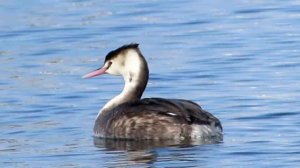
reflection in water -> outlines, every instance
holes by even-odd
[[[125,151],[127,156],[126,163],[120,163],[123,164],[130,165],[143,164],[151,164],[156,162],[158,157],[158,152],[157,154],[156,148],[167,147],[172,147],[170,146],[182,148],[194,146],[199,145],[219,143],[222,141],[219,139],[215,139],[193,140],[189,139],[185,140],[141,140],[137,141],[133,140],[122,140],[108,139],[94,138],[94,145],[97,147],[112,151]]]
[[[157,158],[158,154],[154,151],[148,150],[150,151],[146,150],[142,150],[140,151],[129,151],[128,154],[128,158],[127,160],[133,164],[142,163],[151,164],[157,161]]]
[[[208,144],[221,143],[221,138],[209,139],[193,140],[189,139],[181,140],[137,140],[139,141],[131,140],[124,140],[108,139],[94,138],[94,144],[96,147],[105,148],[109,150],[118,150],[135,151],[149,149],[161,147],[175,146],[180,147],[188,147],[198,145]]]

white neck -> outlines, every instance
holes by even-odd
[[[125,59],[125,63],[123,68],[120,68],[121,74],[122,75],[125,82],[124,88],[123,89],[121,93],[115,97],[105,104],[105,105],[100,111],[98,115],[99,117],[99,114],[104,112],[105,111],[109,111],[115,107],[123,103],[128,102],[135,101],[140,99],[147,84],[148,80],[148,73],[149,75],[147,63],[144,58],[139,51],[134,50],[130,50],[124,55]]]

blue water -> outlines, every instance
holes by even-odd
[[[291,0],[281,1],[250,1],[246,0],[222,1],[148,1],[58,0],[28,1],[21,3],[16,0],[5,0],[0,2],[0,162],[0,167],[152,167],[300,167],[300,109],[300,2]],[[144,97],[184,98],[197,102],[220,119],[224,128],[224,142],[215,144],[200,144],[160,145],[117,142],[99,142],[92,137],[92,128],[99,109],[110,99],[119,93],[123,86],[122,78],[105,75],[95,79],[83,80],[81,76],[101,65],[107,52],[129,42],[138,42],[143,53],[148,61],[150,70],[150,79]]]

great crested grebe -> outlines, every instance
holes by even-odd
[[[197,104],[189,100],[156,98],[148,98],[140,99],[147,84],[149,73],[147,63],[138,47],[138,44],[129,44],[121,47],[108,53],[106,56],[103,67],[98,69],[83,76],[83,78],[89,78],[103,74],[122,75],[124,79],[125,83],[123,91],[104,105],[97,116],[94,127],[94,133],[95,137],[119,139],[127,139],[140,140],[147,139],[151,140],[176,139],[205,139],[213,137],[217,137],[222,138],[222,127],[220,121],[210,113],[204,110]]]

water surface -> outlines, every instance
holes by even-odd
[[[0,3],[0,119],[0,167],[298,167],[300,160],[299,106],[300,92],[300,3],[296,1],[214,1],[210,2],[190,1],[98,1],[94,0],[30,1],[23,3],[14,0],[10,1],[5,0]],[[224,141],[220,143],[192,143],[174,144],[166,142],[159,144],[127,142],[97,141],[92,136],[92,128],[99,109],[110,99],[119,93],[123,86],[121,77],[104,76],[88,80],[81,79],[82,75],[101,66],[107,52],[129,42],[138,42],[143,53],[148,61],[150,70],[150,79],[144,97],[184,98],[197,102],[220,119],[224,128]]]

